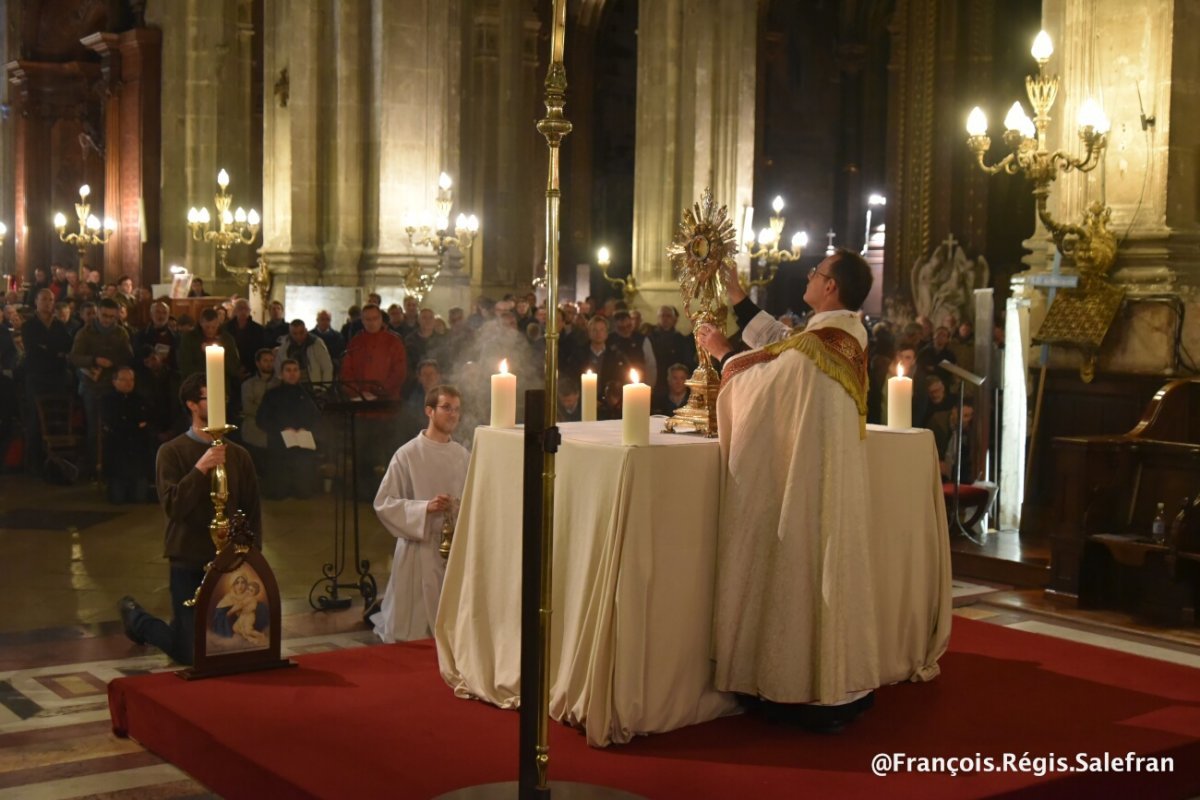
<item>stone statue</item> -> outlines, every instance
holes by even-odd
[[[913,302],[917,313],[930,319],[934,324],[939,325],[952,316],[959,321],[973,320],[974,312],[973,290],[989,286],[989,269],[986,259],[981,255],[974,259],[968,259],[960,244],[951,234],[946,240],[939,244],[928,261],[914,265],[911,276]]]

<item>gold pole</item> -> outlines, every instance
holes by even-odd
[[[551,437],[557,421],[557,370],[558,348],[557,312],[559,265],[559,209],[560,201],[559,158],[561,141],[573,127],[563,116],[567,84],[563,55],[565,40],[566,0],[554,0],[551,57],[544,85],[547,116],[537,123],[537,130],[545,137],[549,150],[546,198],[546,268],[548,312],[545,359],[545,429]],[[548,735],[551,646],[553,522],[555,461],[554,448],[546,447],[543,456],[541,528],[542,554],[540,577],[539,641],[541,656],[540,683],[537,694],[538,710],[537,751],[538,791],[548,790],[547,773],[549,758]]]

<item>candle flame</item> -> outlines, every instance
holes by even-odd
[[[639,383],[639,375],[636,369],[630,369],[630,375],[631,383]]]
[[[593,370],[589,368],[590,369],[586,370],[585,375],[595,375],[594,371]]]
[[[505,359],[500,362],[499,368],[501,374],[507,374],[509,370],[508,369],[507,359]]]
[[[904,370],[903,365],[899,364],[897,366],[897,377],[904,377]]]

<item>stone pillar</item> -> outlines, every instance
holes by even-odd
[[[121,33],[96,33],[84,38],[83,43],[99,54],[106,93],[106,170],[104,215],[117,221],[117,229],[106,247],[105,279],[111,282],[128,275],[139,286],[149,286],[160,281],[159,247],[160,183],[160,125],[161,31],[153,28],[141,28]]]
[[[364,144],[364,124],[367,116],[365,88],[370,66],[364,61],[370,52],[363,44],[371,35],[367,4],[359,2],[334,3],[326,37],[333,39],[328,51],[334,60],[333,69],[322,70],[322,144],[326,150],[323,160],[328,171],[326,179],[328,204],[325,213],[327,236],[323,244],[325,269],[321,281],[327,285],[358,286],[360,262],[363,250]]]
[[[757,6],[730,0],[664,0],[639,4],[637,114],[632,271],[641,289],[634,302],[646,313],[663,303],[679,304],[678,286],[665,252],[676,231],[683,208],[691,206],[708,186],[719,204],[726,205],[739,225],[741,208],[752,203],[753,177],[757,23]]]
[[[319,145],[322,111],[319,94],[320,76],[327,67],[320,56],[325,4],[310,3],[305,0],[266,0],[265,14],[264,69],[267,84],[276,87],[272,102],[264,104],[264,132],[262,257],[266,258],[272,274],[271,297],[281,300],[287,284],[315,285],[321,273],[322,253],[319,245],[321,226],[320,208],[325,188],[319,180]]]
[[[222,167],[230,173],[235,206],[254,207],[257,165],[251,162],[251,140],[255,135],[245,111],[253,85],[245,79],[245,20],[239,14],[246,4],[204,2],[200,0],[181,0],[176,5],[148,4],[147,23],[162,30],[161,131],[161,205],[159,225],[161,240],[160,275],[165,276],[171,265],[181,264],[205,280],[210,293],[220,294],[239,290],[231,278],[217,269],[215,248],[211,244],[193,241],[185,218],[189,206],[207,206],[211,213],[217,173]],[[247,260],[251,254],[235,251],[235,260]]]

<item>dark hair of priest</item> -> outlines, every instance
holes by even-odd
[[[200,320],[209,322],[219,319],[219,314],[213,307],[203,308],[200,314]]]
[[[837,284],[839,299],[847,309],[855,311],[860,309],[868,294],[873,283],[873,276],[869,265],[859,254],[844,248],[839,248],[834,252],[838,257],[831,267],[834,279]]]

